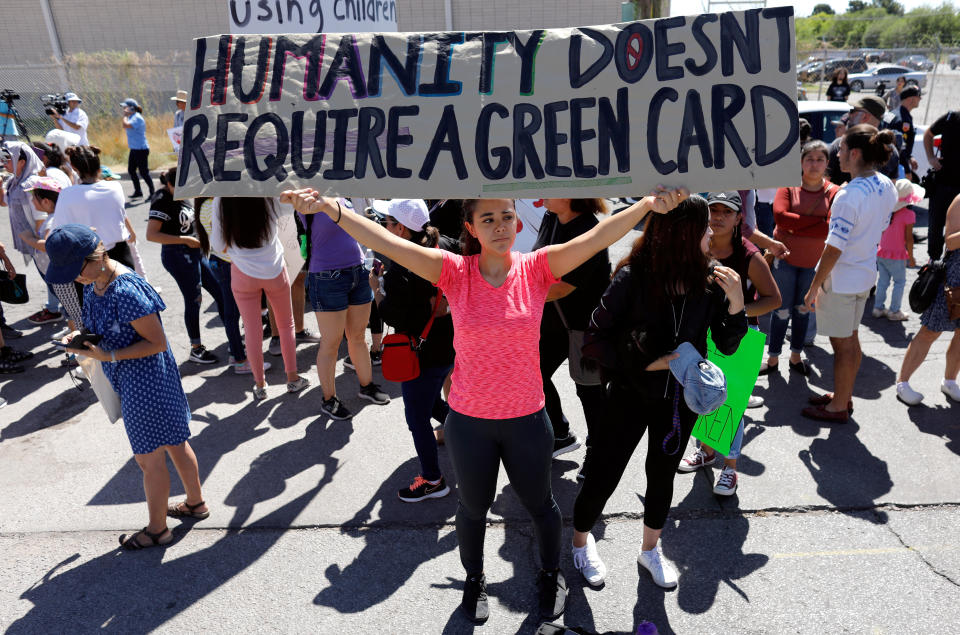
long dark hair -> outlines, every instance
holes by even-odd
[[[409,240],[424,247],[432,248],[437,246],[439,242],[440,233],[437,228],[428,223],[423,226],[422,231],[414,231],[407,228],[410,233]]]
[[[220,199],[219,219],[224,242],[227,247],[234,246],[241,248],[254,249],[262,247],[270,236],[273,224],[276,219],[276,212],[273,205],[272,199],[261,197],[225,197]]]
[[[63,165],[64,159],[64,155],[59,146],[55,144],[49,144],[41,142],[34,143],[34,148],[40,150],[43,154],[45,161],[47,167],[59,168]]]
[[[210,247],[209,236],[200,220],[200,212],[201,206],[211,197],[196,197],[193,201],[193,206],[196,214],[194,226],[196,230],[197,236],[201,246],[201,250],[204,256],[209,256],[210,252]]]
[[[569,203],[571,211],[581,214],[585,213],[598,214],[606,214],[608,211],[605,200],[601,198],[590,198],[588,199],[569,199]]]
[[[667,214],[652,214],[648,219],[643,234],[635,241],[630,254],[617,265],[617,270],[629,264],[632,277],[644,287],[645,297],[657,302],[663,302],[682,295],[703,293],[706,289],[711,260],[701,251],[700,243],[709,222],[709,210],[705,199],[697,195],[692,195]]]

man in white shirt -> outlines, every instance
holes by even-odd
[[[852,393],[862,356],[858,335],[858,329],[870,291],[877,278],[877,250],[882,234],[889,224],[898,196],[891,179],[876,171],[876,165],[864,162],[861,140],[852,148],[848,146],[851,131],[841,139],[839,155],[840,167],[854,178],[836,195],[832,204],[828,238],[812,283],[804,301],[807,309],[816,308],[818,334],[829,337],[834,351],[834,392],[810,399],[811,406],[803,410],[802,415],[818,420],[842,423],[847,421],[852,410]],[[866,127],[875,135],[877,130],[871,126],[857,126],[850,131]]]
[[[89,141],[87,135],[87,129],[89,125],[89,119],[86,113],[79,107],[82,102],[81,98],[77,94],[69,91],[65,95],[68,105],[68,111],[62,115],[55,110],[50,116],[55,126],[60,129],[77,134],[81,137],[77,145],[89,145]]]

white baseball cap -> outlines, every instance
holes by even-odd
[[[371,206],[377,213],[392,217],[409,229],[419,233],[429,221],[429,211],[423,199],[391,199],[389,200],[375,200]]]

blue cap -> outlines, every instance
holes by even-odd
[[[718,409],[726,400],[727,393],[725,376],[720,368],[715,364],[703,358],[693,345],[688,342],[683,342],[674,352],[680,356],[670,362],[670,368],[677,381],[684,387],[684,398],[688,407],[694,412],[701,415],[710,413]]]
[[[78,224],[67,224],[52,231],[45,242],[46,251],[50,261],[46,274],[46,281],[52,284],[64,284],[74,281],[80,274],[83,268],[86,257],[93,253],[101,242],[100,238],[93,230],[86,226]]]
[[[139,107],[138,103],[135,99],[131,98],[127,98],[120,104],[123,106],[135,109]]]

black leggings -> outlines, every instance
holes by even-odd
[[[674,477],[697,417],[686,405],[681,394],[679,405],[681,431],[679,441],[675,435],[668,443],[668,451],[678,450],[671,455],[665,453],[662,446],[664,438],[672,431],[673,387],[668,391],[667,398],[650,399],[641,397],[635,392],[614,386],[606,403],[605,422],[592,433],[591,465],[574,505],[574,526],[577,531],[589,532],[597,521],[609,497],[614,492],[635,450],[645,432],[649,429],[647,454],[645,463],[646,487],[644,502],[644,524],[654,530],[663,529],[672,501]]]
[[[370,316],[368,322],[368,326],[370,329],[372,334],[379,335],[383,335],[384,323],[379,314],[377,302],[372,302]]]
[[[456,474],[459,502],[456,517],[456,529],[461,561],[469,577],[483,572],[483,549],[487,513],[495,498],[499,468],[502,461],[510,482],[524,507],[531,515],[539,546],[541,565],[545,570],[559,569],[561,541],[562,517],[551,490],[551,466],[554,437],[551,426],[544,410],[522,417],[507,419],[479,419],[458,413],[451,409],[445,423],[445,442]]]
[[[555,438],[559,439],[567,437],[570,431],[570,425],[563,413],[560,397],[551,377],[569,357],[569,338],[567,330],[563,327],[558,318],[549,318],[546,312],[556,312],[554,308],[547,305],[542,323],[539,348],[540,356],[540,367],[545,398],[545,409],[553,427]],[[601,386],[585,386],[576,384],[576,393],[581,402],[586,422],[588,438],[592,444],[593,429],[603,424],[602,413],[604,395]]]
[[[150,176],[148,165],[149,149],[130,149],[128,159],[128,173],[133,183],[135,195],[142,194],[140,183],[138,176],[138,172],[146,182],[150,195],[154,194],[154,185]]]

